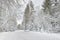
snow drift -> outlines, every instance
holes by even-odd
[[[50,34],[46,33],[34,32],[30,31],[32,32],[19,31],[14,31],[16,32],[4,32],[0,33],[0,40],[60,40],[60,35],[56,34]]]

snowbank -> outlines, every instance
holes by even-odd
[[[46,33],[34,32],[30,32],[20,31],[17,31],[13,32],[6,32],[0,33],[0,40],[60,40],[59,36],[60,37],[58,34],[50,34]]]

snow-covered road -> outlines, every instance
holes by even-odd
[[[27,32],[21,31],[18,31],[14,32],[6,32],[0,33],[0,40],[60,40],[60,35],[56,34],[50,34],[46,33],[34,32]]]

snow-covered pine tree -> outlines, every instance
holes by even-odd
[[[25,27],[24,29],[27,30],[28,29],[29,30],[30,29],[31,31],[31,20],[32,12],[34,9],[32,1],[29,1],[29,2],[26,7],[24,15],[23,24]]]
[[[0,27],[1,31],[11,31],[16,30],[17,26],[15,25],[17,25],[16,20],[16,13],[15,11],[16,7],[15,9],[16,4],[15,6],[16,2],[15,4],[14,0],[13,1],[11,0],[3,0],[5,1],[1,0],[0,1]]]
[[[43,9],[45,13],[46,11],[47,15],[48,13],[51,14],[51,0],[45,0],[44,5],[42,5],[44,9]]]
[[[60,18],[60,3],[59,2],[60,0],[50,0],[51,5],[50,6],[51,9],[50,9],[51,15],[47,15],[47,17],[44,19],[47,20],[45,22],[47,21],[48,25],[46,27],[48,30],[47,31],[49,31],[49,32],[60,32],[59,28],[60,29],[59,25],[60,26],[60,23],[59,22],[60,19],[59,18]],[[45,5],[45,9],[46,9],[46,4],[44,4]],[[45,10],[46,12],[49,12],[49,11],[47,11]],[[48,26],[48,25],[51,25],[51,26]],[[47,2],[46,2],[47,3]],[[45,12],[44,13],[45,13]],[[52,16],[51,15],[52,15]],[[46,19],[47,18],[47,19]]]

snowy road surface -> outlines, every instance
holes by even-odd
[[[50,34],[46,33],[34,32],[28,32],[20,31],[17,31],[13,32],[6,32],[0,33],[0,40],[60,40],[60,35],[58,34]]]

